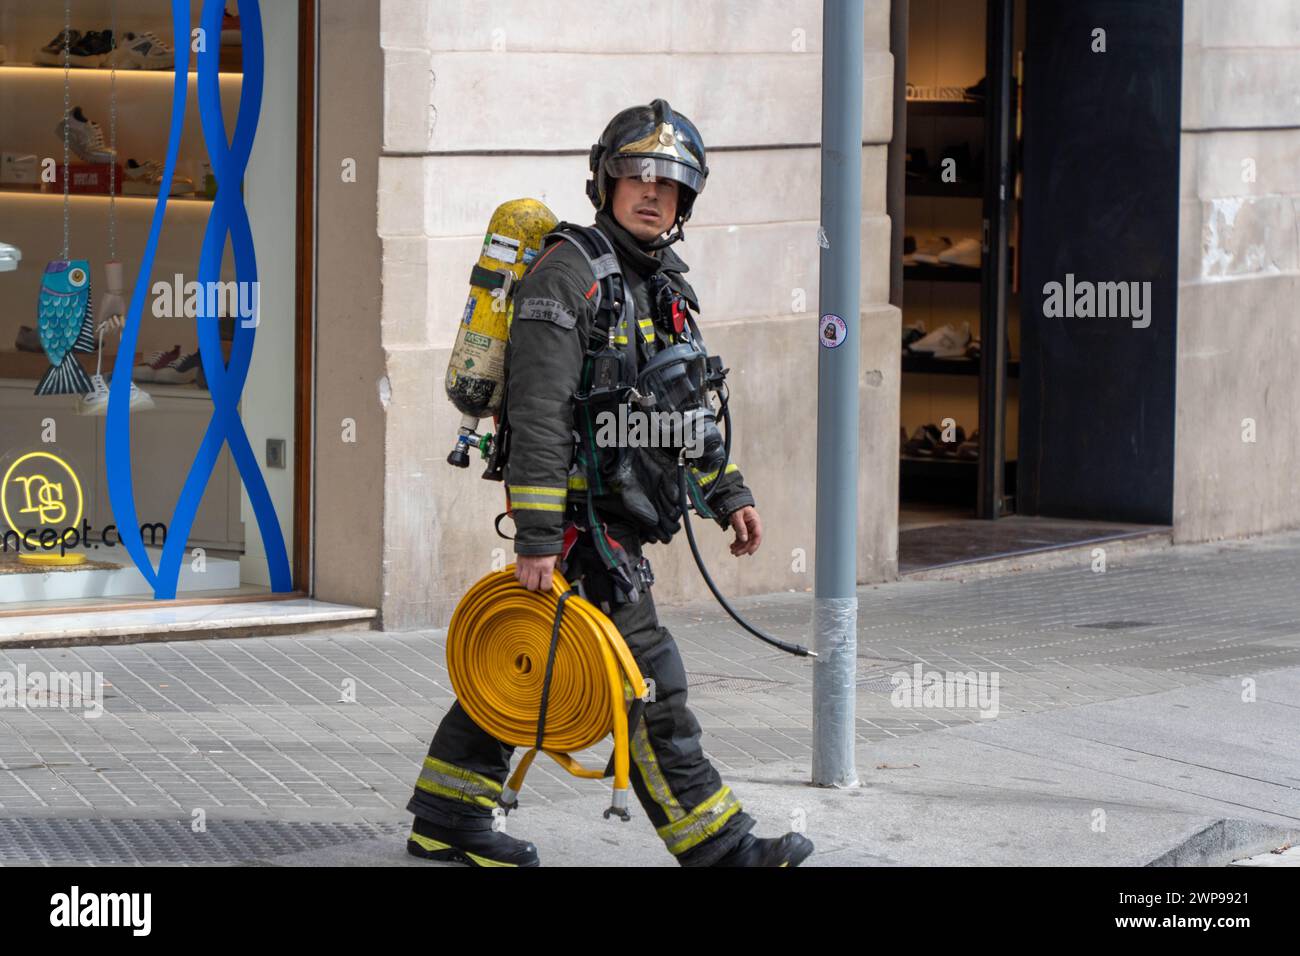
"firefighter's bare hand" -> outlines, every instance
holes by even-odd
[[[515,573],[516,578],[526,589],[536,591],[549,591],[552,587],[552,577],[559,555],[539,555],[533,556],[519,555],[516,562]]]
[[[735,533],[735,538],[729,547],[733,556],[752,555],[758,550],[762,537],[762,527],[757,509],[753,506],[745,506],[732,513],[729,517],[730,524]]]

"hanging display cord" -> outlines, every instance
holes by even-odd
[[[116,87],[117,59],[114,54],[118,43],[117,0],[112,0],[110,18],[110,143],[111,161],[109,165],[109,213],[108,262],[116,262],[116,208],[117,180],[116,173],[118,156],[117,137],[118,104]]]
[[[63,198],[62,243],[61,260],[67,262],[70,257],[70,123],[71,115],[70,92],[70,79],[71,61],[70,56],[71,34],[71,0],[65,0],[63,42],[63,63],[64,71],[63,94]]]
[[[722,594],[711,577],[704,563],[694,532],[690,517],[690,499],[688,495],[686,471],[686,448],[679,454],[677,471],[679,500],[682,506],[682,517],[691,551],[698,568],[706,584],[722,608],[745,630],[762,641],[792,655],[804,657],[818,657],[816,653],[803,646],[786,642],[769,635],[750,624],[737,612]],[[727,439],[731,438],[729,421],[727,427]],[[716,480],[722,481],[721,473]]]

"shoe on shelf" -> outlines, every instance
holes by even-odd
[[[240,18],[237,13],[232,15],[227,8],[224,12],[222,25],[221,46],[242,46],[242,34]]]
[[[104,59],[103,66],[119,69],[132,69],[151,70],[172,69],[175,62],[175,55],[171,46],[155,34],[151,32],[138,33],[128,32],[121,37],[115,49]]]
[[[33,62],[38,65],[55,66],[62,66],[64,63],[65,47],[69,50],[81,39],[82,35],[80,31],[73,29],[60,31],[52,40],[33,54]]]
[[[21,325],[15,338],[15,348],[19,351],[38,353],[44,352],[40,341],[39,334],[34,327]]]
[[[902,346],[905,351],[910,351],[910,346],[914,343],[922,340],[926,334],[925,322],[921,320],[917,320],[907,324],[902,327]]]
[[[961,446],[967,439],[963,426],[955,425],[953,435],[953,439],[949,441],[944,441],[942,430],[939,430],[939,438],[938,445],[935,451],[935,457],[945,457],[949,458],[956,457]]]
[[[903,442],[901,448],[901,453],[904,457],[921,458],[933,458],[942,444],[942,437],[939,428],[932,424],[918,426],[911,438]]]
[[[789,832],[778,838],[757,838],[747,832],[732,851],[712,865],[721,867],[796,867],[810,856],[815,847],[811,840],[799,833]]]
[[[142,162],[129,158],[123,170],[122,195],[155,196],[159,193],[164,171],[163,163],[151,160]],[[169,196],[188,195],[194,193],[194,184],[188,177],[173,175]]]
[[[156,351],[147,356],[143,362],[134,367],[132,375],[133,380],[149,382],[155,381],[156,373],[180,357],[181,348],[177,343],[172,349],[164,351]]]
[[[538,867],[540,863],[536,848],[532,843],[511,837],[503,832],[491,829],[469,830],[442,827],[417,817],[407,841],[407,850],[411,855],[424,859],[446,862],[458,862],[477,867]]]
[[[963,322],[960,327],[949,324],[942,326],[908,347],[913,354],[928,355],[935,358],[965,358],[966,349],[971,339],[970,322]]]
[[[92,391],[79,398],[77,404],[77,413],[82,415],[97,416],[106,416],[109,397],[109,389],[103,375],[98,373],[91,376]],[[155,404],[151,396],[131,382],[129,411],[140,411],[153,408]]]
[[[181,385],[194,383],[197,369],[201,361],[199,352],[195,351],[182,357],[175,359],[155,372],[153,381],[162,384],[172,384]]]
[[[972,237],[959,239],[954,245],[938,254],[939,263],[970,269],[980,269],[982,257],[982,246],[980,240]]]
[[[979,431],[977,429],[971,433],[969,437],[958,446],[956,450],[956,456],[959,460],[968,461],[977,461],[979,457]]]
[[[904,264],[917,264],[936,265],[940,264],[940,255],[952,246],[951,240],[946,236],[918,238],[915,252],[911,255],[912,262],[908,263],[905,256]]]
[[[115,47],[112,30],[91,31],[81,36],[71,47],[69,60],[72,67],[89,68],[99,67],[107,56]]]
[[[112,164],[116,158],[114,151],[105,144],[102,130],[100,126],[86,117],[81,107],[77,106],[72,111],[70,115],[59,121],[55,128],[55,134],[61,141],[64,136],[65,123],[68,127],[68,138],[71,151],[85,162],[100,165]]]
[[[14,246],[6,243],[0,242],[0,272],[4,272],[15,271],[22,258],[21,250]],[[22,333],[20,329],[20,338]]]

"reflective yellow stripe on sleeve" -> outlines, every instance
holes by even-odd
[[[517,510],[564,511],[564,500],[567,495],[568,487],[559,487],[508,485],[508,491],[512,508]]]
[[[717,471],[716,469],[706,474],[701,474],[692,467],[692,472],[696,477],[698,482],[702,487],[711,483],[717,478]],[[735,463],[728,463],[724,473],[729,474],[739,470]]]

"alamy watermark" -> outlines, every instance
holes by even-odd
[[[896,708],[978,709],[982,718],[997,718],[999,711],[999,695],[1000,676],[998,672],[971,671],[967,672],[925,671],[921,663],[916,663],[911,672],[899,671],[890,675],[892,684],[891,703]]]
[[[254,327],[259,323],[260,309],[260,282],[225,281],[185,282],[182,274],[175,274],[172,283],[160,279],[152,287],[152,314],[158,318],[197,318],[201,311],[205,318],[238,318],[245,327]]]
[[[1147,328],[1151,322],[1152,285],[1150,281],[1108,282],[1076,281],[1073,273],[1067,273],[1064,283],[1053,281],[1045,283],[1043,287],[1044,302],[1043,315],[1047,318],[1129,318],[1133,328]]]
[[[104,713],[104,678],[101,672],[41,671],[29,671],[20,663],[14,671],[0,670],[0,708],[84,710],[86,719],[98,718]]]
[[[597,428],[595,440],[597,447],[685,449],[686,458],[699,458],[704,453],[706,428],[712,420],[696,413],[672,411],[643,411],[624,404],[619,406],[617,414],[608,410],[600,412],[596,417]]]

